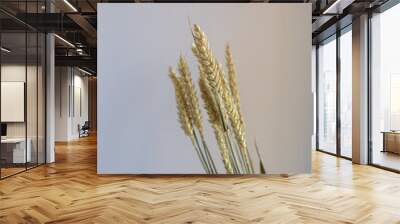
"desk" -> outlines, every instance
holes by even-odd
[[[1,153],[2,159],[3,159],[8,163],[19,164],[29,162],[31,162],[32,155],[31,152],[31,147],[32,141],[28,137],[27,141],[28,143],[25,152],[25,138],[8,138],[4,139],[1,139],[1,147],[2,152]]]
[[[382,132],[383,136],[383,152],[390,152],[398,154],[400,154],[400,132],[388,131],[384,132]]]

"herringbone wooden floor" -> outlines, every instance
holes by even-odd
[[[197,177],[151,176],[147,177],[133,176],[96,176],[96,139],[92,137],[80,141],[57,145],[57,163],[40,167],[10,178],[0,181],[0,223],[153,223],[330,223],[369,223],[373,224],[400,223],[400,175],[366,166],[353,165],[348,161],[317,152],[313,154],[313,173],[309,175],[255,177]]]

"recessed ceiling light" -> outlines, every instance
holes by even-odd
[[[89,72],[85,70],[78,67],[78,70],[90,76],[92,76],[92,73]]]
[[[53,35],[63,42],[73,48],[75,48],[75,45],[68,41],[62,37],[56,34]]]
[[[9,53],[12,51],[4,47],[1,47],[1,49],[0,47],[1,51],[8,53]]]
[[[342,14],[344,9],[346,8],[354,2],[354,0],[335,0],[330,6],[324,10],[322,14],[326,15],[327,14]]]
[[[74,12],[78,12],[78,10],[67,0],[63,0],[65,4],[67,4]]]

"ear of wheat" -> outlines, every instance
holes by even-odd
[[[240,114],[240,98],[238,89],[237,85],[236,74],[235,64],[234,66],[233,58],[229,44],[226,45],[225,53],[226,65],[228,72],[228,79],[229,85],[232,95],[233,100],[237,109],[239,112]],[[242,118],[241,114],[240,117]]]
[[[184,91],[185,98],[189,108],[193,123],[199,130],[201,132],[203,132],[203,128],[201,118],[202,120],[199,106],[199,102],[194,85],[192,80],[190,71],[187,63],[183,56],[180,56],[179,60],[178,65],[179,72],[181,76],[182,84]]]
[[[169,75],[172,81],[175,91],[176,100],[177,104],[178,118],[182,128],[185,134],[191,138],[193,137],[193,128],[189,118],[188,111],[188,109],[185,102],[184,95],[183,91],[182,90],[181,85],[178,78],[177,79],[176,72],[171,68],[169,68]]]
[[[225,169],[228,174],[250,174],[254,173],[254,169],[252,161],[249,154],[246,139],[245,124],[240,107],[240,100],[236,77],[236,72],[229,44],[225,48],[225,56],[227,71],[227,77],[225,77],[224,70],[214,55],[209,45],[207,38],[198,25],[194,25],[192,29],[192,34],[194,41],[192,47],[192,51],[198,62],[200,75],[199,84],[202,99],[208,116],[208,120],[214,130],[214,133]],[[184,57],[181,56],[178,62],[179,78],[171,67],[170,69],[170,76],[174,86],[175,90],[179,121],[184,132],[190,139],[197,153],[205,171],[209,174],[216,174],[217,170],[205,139],[201,113],[199,102],[189,67]],[[255,144],[258,156],[260,160],[260,169],[262,173],[266,173],[261,159],[257,144]]]

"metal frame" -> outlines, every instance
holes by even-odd
[[[368,108],[367,113],[368,125],[367,123],[368,145],[367,162],[369,165],[373,165],[372,160],[373,162],[373,154],[372,133],[372,82],[372,65],[371,61],[372,53],[372,41],[371,24],[372,14],[370,11],[368,14],[368,21],[367,27],[368,25],[367,43],[368,47],[367,60],[367,64],[368,68],[367,71],[367,81],[368,85],[367,96],[367,108]]]
[[[336,34],[336,154],[341,157],[341,74],[340,55],[340,49],[341,43],[340,39],[341,35],[341,31],[337,29]]]
[[[316,130],[316,140],[315,138],[316,145],[316,149],[319,150],[319,62],[319,45],[316,45],[315,56],[315,60],[316,60],[315,64],[316,68],[316,73],[315,81],[316,79],[315,87],[316,97],[315,101],[316,113],[315,117],[316,119]]]

